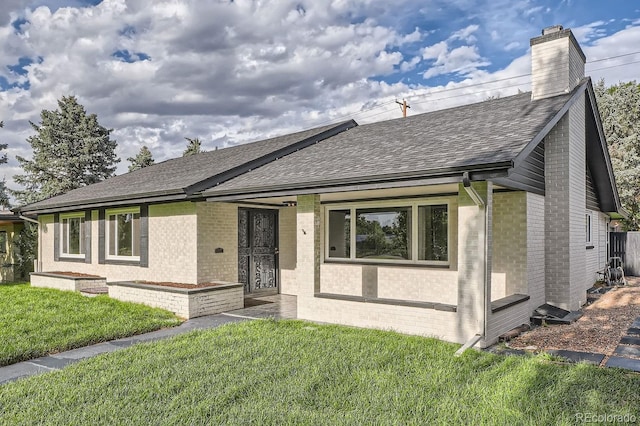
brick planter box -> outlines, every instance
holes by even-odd
[[[118,300],[145,304],[149,306],[162,308],[172,312],[181,317],[187,319],[244,308],[244,291],[242,283],[221,282],[213,286],[197,288],[185,288],[134,282],[113,282],[107,284],[109,291],[109,296]]]
[[[30,274],[30,282],[31,286],[36,287],[50,288],[68,291],[79,291],[90,288],[106,287],[106,278],[97,276],[92,276],[86,275],[82,276],[71,274],[73,275],[67,275],[59,273],[35,272]]]

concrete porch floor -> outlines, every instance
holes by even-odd
[[[224,315],[236,316],[245,318],[266,319],[297,319],[297,296],[279,294],[270,296],[246,297],[243,309],[225,312]]]

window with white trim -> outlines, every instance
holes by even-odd
[[[60,255],[67,257],[84,257],[85,253],[85,228],[85,213],[69,213],[60,215],[60,225],[61,229],[60,234]]]
[[[106,211],[107,258],[112,259],[139,260],[140,256],[140,208],[126,209],[110,210]]]
[[[6,254],[8,251],[8,236],[7,231],[0,231],[0,254]]]
[[[336,259],[360,262],[409,263],[447,265],[449,261],[449,202],[444,199],[431,200],[388,201],[334,205],[326,207],[325,252],[326,259]]]
[[[590,212],[585,213],[585,230],[586,244],[588,245],[592,245],[592,216]]]

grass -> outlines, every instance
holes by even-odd
[[[130,303],[125,303],[103,296],[88,298],[78,293],[31,287],[25,283],[0,285],[0,365],[6,365],[52,353],[71,349],[117,338],[129,336],[179,324],[179,320],[173,314],[163,310]]]
[[[388,332],[315,324],[298,321],[256,321],[227,325],[214,330],[194,332],[163,341],[139,345],[78,363],[59,371],[0,386],[0,421],[9,424],[278,424],[574,424],[578,413],[640,417],[640,376],[623,370],[597,368],[583,364],[561,365],[546,357],[512,357],[469,351],[459,358],[452,357],[458,345]]]

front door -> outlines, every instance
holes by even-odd
[[[238,281],[244,284],[245,295],[265,295],[278,293],[277,272],[278,251],[277,246],[277,237],[278,229],[277,224],[278,210],[238,208]]]

